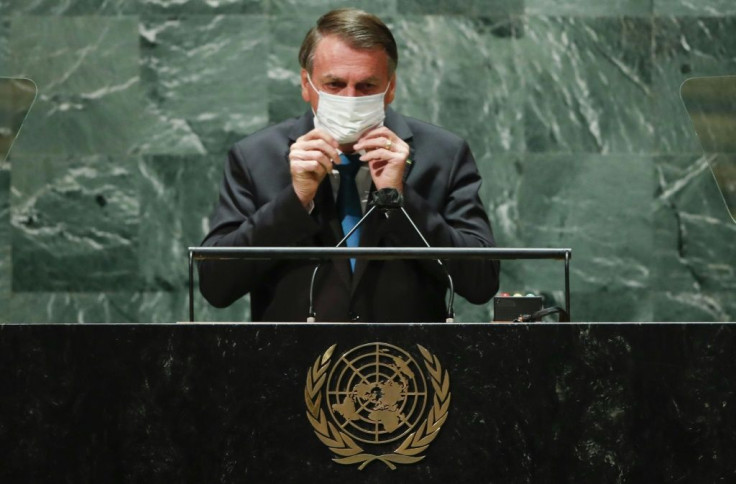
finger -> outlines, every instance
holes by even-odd
[[[324,152],[317,150],[306,150],[296,149],[291,152],[289,156],[290,161],[313,161],[323,166],[325,170],[331,171],[332,167],[332,161]]]
[[[391,137],[396,137],[396,135],[389,129],[384,126],[380,127],[377,127],[363,133],[357,141],[356,145],[366,141],[380,137],[388,138]]]
[[[318,184],[324,179],[327,174],[325,167],[321,164],[313,160],[297,160],[291,164],[291,177],[294,182],[305,187],[304,183],[308,186],[314,184]]]
[[[361,150],[365,152],[363,156],[361,156],[361,160],[388,159],[399,161],[405,160],[409,154],[409,146],[405,143],[398,144],[388,143],[385,140],[384,143],[376,142],[366,143],[366,147]]]
[[[293,161],[297,160],[300,161],[313,161],[324,167],[326,169],[332,169],[332,162],[323,152],[319,151],[296,150],[290,154],[290,160]]]
[[[394,143],[389,137],[382,136],[380,137],[374,137],[361,139],[354,147],[356,149],[376,149],[380,148],[389,147]]]
[[[292,161],[291,168],[292,172],[300,174],[316,174],[318,175],[325,171],[324,165],[315,160],[311,160],[307,159],[306,160],[299,159]]]
[[[391,161],[400,161],[401,157],[399,154],[382,148],[376,148],[378,149],[367,150],[365,154],[360,157],[360,160],[364,162],[369,162],[378,160]]]
[[[314,137],[306,139],[303,137],[291,146],[291,150],[296,150],[295,149],[308,151],[309,150],[320,150],[332,160],[336,162],[339,162],[340,155],[334,145],[328,142],[324,138],[318,137]]]
[[[290,150],[292,152],[297,150],[304,151],[320,151],[331,160],[335,162],[339,162],[339,153],[334,147],[321,138],[316,138],[314,139],[297,141],[297,142],[291,145]]]
[[[309,137],[305,136],[298,138],[295,143],[291,145],[292,147],[315,146],[319,146],[326,150],[336,150],[336,148],[331,141],[321,137],[316,136],[314,137]]]
[[[397,136],[388,128],[384,126],[380,126],[372,129],[368,131],[361,136],[361,139],[365,139],[379,137],[390,137],[397,138]]]
[[[307,141],[308,140],[321,139],[336,148],[339,146],[336,140],[332,136],[325,132],[321,130],[317,129],[313,129],[296,140],[298,141],[303,140]]]
[[[408,146],[402,139],[389,135],[382,136],[367,138],[362,138],[359,142],[354,145],[354,149],[359,150],[372,150],[383,149],[394,152],[403,153],[408,153]]]

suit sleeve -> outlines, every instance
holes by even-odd
[[[431,168],[432,172],[429,178],[448,177],[447,184],[442,186],[446,193],[421,193],[411,185],[407,183],[404,190],[404,208],[432,247],[456,247],[471,248],[494,247],[495,243],[490,224],[479,196],[481,181],[476,165],[467,143],[463,141],[451,159],[450,170]],[[446,266],[452,276],[456,292],[472,303],[479,304],[487,302],[498,291],[500,265],[498,260],[458,260],[446,261]],[[413,245],[418,245],[418,238],[409,224],[396,221],[392,216],[398,237],[405,241],[414,240]],[[446,275],[435,262],[428,261],[422,265],[432,276],[446,283]],[[441,189],[435,186],[434,190]]]
[[[211,229],[201,245],[208,247],[260,247],[297,245],[301,241],[317,232],[318,226],[304,209],[289,182],[288,173],[280,173],[276,168],[258,167],[259,186],[254,185],[253,162],[247,154],[248,150],[235,145],[229,152],[218,203],[211,217]],[[211,260],[198,262],[200,292],[214,307],[226,307],[262,283],[278,261],[229,260]],[[277,160],[269,159],[269,151],[266,145],[259,152],[259,163],[271,163],[274,167]],[[261,177],[263,172],[272,174],[265,178]],[[273,194],[268,196],[261,194],[267,191]]]

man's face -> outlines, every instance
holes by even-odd
[[[389,85],[385,98],[385,106],[393,102],[395,87],[395,74],[389,76],[389,57],[381,47],[369,50],[357,50],[351,47],[334,35],[329,35],[321,39],[316,45],[311,79],[316,88],[330,94],[353,97],[384,93]],[[302,97],[316,111],[318,106],[319,98],[318,94],[308,82],[306,69],[302,69],[301,74]]]

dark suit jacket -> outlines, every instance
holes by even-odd
[[[325,179],[319,188],[311,215],[304,209],[292,189],[288,156],[290,146],[297,138],[313,129],[313,114],[309,113],[262,130],[236,143],[230,151],[218,204],[211,218],[211,230],[203,242],[203,246],[335,246],[342,235],[329,179]],[[442,129],[399,114],[388,108],[384,124],[411,146],[411,157],[405,173],[404,207],[433,247],[489,247],[494,245],[492,231],[478,194],[481,180],[468,146],[462,139]],[[315,308],[318,321],[444,321],[447,279],[435,261],[358,261],[353,275],[346,260],[337,260],[323,265],[318,274],[315,293]],[[226,307],[246,294],[251,293],[252,321],[304,321],[307,317],[309,284],[315,262],[287,261],[230,261],[203,261],[198,264],[201,293],[215,307]],[[447,266],[453,277],[456,292],[474,303],[485,303],[498,290],[498,261],[451,261]],[[377,210],[361,229],[361,246],[425,246],[400,211],[387,216]]]

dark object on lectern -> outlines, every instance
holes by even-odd
[[[494,299],[494,321],[517,321],[520,317],[532,315],[543,309],[542,297],[538,296],[496,296]]]

